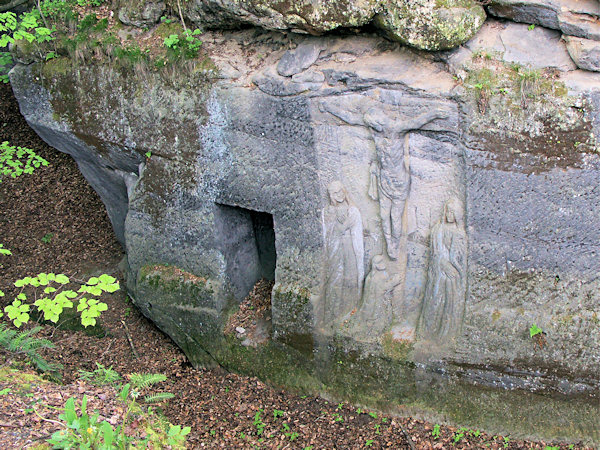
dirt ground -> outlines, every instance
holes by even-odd
[[[28,372],[0,377],[0,448],[26,448],[41,443],[60,427],[57,417],[67,398],[89,396],[92,408],[100,412],[102,417],[117,424],[124,409],[115,398],[115,387],[97,387],[79,379],[79,369],[93,371],[99,363],[124,375],[136,372],[165,374],[169,379],[161,388],[176,395],[161,408],[170,422],[192,427],[188,440],[188,448],[342,449],[369,448],[416,449],[447,448],[546,448],[558,444],[525,441],[491,435],[475,430],[443,426],[438,426],[408,417],[392,417],[344,404],[335,404],[318,397],[299,395],[266,385],[257,379],[216,370],[197,370],[191,367],[183,353],[151,323],[140,314],[122,290],[102,298],[109,306],[101,318],[102,334],[98,336],[46,326],[40,334],[56,343],[56,348],[45,353],[49,360],[63,365],[63,383],[26,381]],[[71,158],[47,146],[28,126],[20,114],[9,85],[0,85],[0,140],[32,148],[50,162],[49,166],[17,179],[3,179],[0,185],[0,243],[12,251],[12,256],[0,256],[0,287],[6,294],[0,301],[2,307],[11,302],[16,292],[12,282],[18,278],[43,272],[64,273],[78,280],[105,272],[120,278],[117,267],[124,251],[114,237],[103,204],[81,175]],[[240,309],[240,324],[246,324],[245,312],[258,300],[249,297],[247,307]],[[14,359],[10,354],[0,351],[0,370]],[[576,442],[571,446],[563,444],[559,448],[584,448]]]

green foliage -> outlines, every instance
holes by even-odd
[[[191,59],[196,58],[203,42],[198,37],[202,32],[198,29],[194,30],[185,30],[181,33],[177,34],[171,34],[164,38],[164,44],[168,50],[168,54],[171,58],[178,59],[178,58]]]
[[[128,382],[119,392],[118,397],[122,402],[126,403],[126,407],[122,422],[116,428],[105,420],[100,421],[98,412],[90,415],[87,410],[87,398],[84,394],[79,412],[78,412],[73,398],[69,398],[65,404],[64,413],[58,416],[64,423],[64,428],[54,433],[47,442],[59,449],[79,448],[84,449],[98,449],[161,448],[184,449],[186,436],[191,431],[191,427],[182,427],[178,425],[164,424],[160,418],[156,418],[150,410],[143,415],[137,403],[137,393]],[[165,379],[163,374],[132,374],[131,378],[137,382],[136,387],[149,386]],[[134,428],[135,434],[131,435],[131,430],[128,426],[132,414],[142,414],[135,421],[142,422],[143,426]],[[103,376],[112,371],[111,378],[116,374],[111,368],[106,369],[98,363],[98,369],[91,373],[94,378],[98,373]],[[172,398],[172,394],[160,393],[146,396],[156,402]]]
[[[104,2],[104,0],[76,0],[76,2],[80,7],[84,7],[91,6],[96,7],[101,6]]]
[[[144,396],[144,402],[149,404],[152,403],[158,403],[166,401],[171,399],[174,398],[174,394],[167,392],[161,392],[157,393],[154,393]]]
[[[532,338],[537,335],[539,335],[543,333],[543,330],[536,325],[537,324],[532,324],[532,325],[529,330],[530,338]]]
[[[454,433],[453,438],[453,444],[457,444],[460,443],[463,438],[464,438],[465,434],[468,430],[465,428],[461,428]]]
[[[166,381],[167,377],[163,374],[158,373],[152,374],[148,374],[132,373],[129,377],[131,384],[134,389],[140,390],[145,389],[158,383]]]
[[[61,366],[57,364],[52,364],[46,361],[37,351],[47,348],[49,349],[54,348],[54,344],[46,339],[33,337],[40,331],[41,327],[35,327],[31,329],[20,332],[16,330],[7,328],[6,324],[0,324],[0,346],[9,352],[15,354],[21,354],[27,357],[36,367],[40,372],[47,372],[58,378]]]
[[[92,371],[79,370],[80,375],[80,379],[87,381],[95,385],[99,385],[114,384],[121,380],[120,375],[116,371],[112,369],[112,366],[108,368],[101,364],[97,362],[96,363],[97,368]]]
[[[19,299],[14,299],[13,303],[5,307],[4,311],[12,322],[18,328],[23,324],[28,322],[30,317],[28,313],[29,313],[30,309],[30,305],[21,303],[23,302]],[[22,294],[18,294],[21,296]]]
[[[4,310],[12,321],[15,326],[19,327],[30,320],[29,313],[31,305],[24,303],[27,299],[27,294],[23,291],[27,288],[33,290],[33,297],[37,300],[32,304],[37,307],[38,312],[43,314],[43,319],[56,324],[64,310],[74,307],[74,301],[79,301],[77,310],[81,315],[81,324],[85,327],[96,325],[96,320],[102,312],[107,310],[107,305],[94,298],[86,298],[83,294],[90,294],[97,297],[106,292],[112,293],[119,289],[119,283],[114,277],[104,274],[99,277],[92,277],[85,283],[80,285],[78,291],[64,289],[66,285],[70,283],[70,279],[64,274],[41,273],[34,277],[27,277],[15,281],[14,285],[22,289],[11,305],[7,306]]]
[[[254,417],[253,424],[256,428],[256,432],[257,436],[258,436],[262,435],[266,426],[266,424],[262,421],[261,414],[261,413],[265,411],[263,409],[259,409],[256,413]]]
[[[432,436],[434,440],[440,439],[439,438],[441,434],[440,431],[440,426],[439,424],[435,424],[431,433]]]
[[[8,176],[15,178],[24,174],[31,174],[35,169],[50,164],[45,159],[39,156],[31,149],[23,147],[11,146],[8,141],[5,141],[0,144],[0,183],[3,177]]]
[[[18,21],[16,14],[12,12],[8,12],[0,13],[0,48],[5,48],[9,45],[22,40],[34,45],[34,46],[42,56],[43,52],[43,44],[51,41],[55,38],[53,35],[54,30],[41,25],[43,24],[39,11],[35,8],[34,10],[21,14]],[[12,58],[8,52],[2,52],[2,56],[0,59],[0,66],[6,66],[12,63]],[[0,80],[5,83],[9,81],[7,75],[0,75]]]
[[[47,233],[41,238],[41,242],[46,243],[46,244],[50,243],[53,237],[53,233]]]

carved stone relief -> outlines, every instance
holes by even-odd
[[[357,338],[368,340],[375,340],[380,336],[391,326],[393,317],[392,304],[392,299],[394,290],[402,281],[398,273],[388,270],[386,259],[384,255],[377,255],[373,257],[371,264],[371,269],[366,278],[360,307],[357,312],[353,317],[350,327],[350,332]]]
[[[418,328],[417,337],[425,339],[443,340],[455,336],[460,332],[464,311],[466,287],[467,259],[467,239],[464,224],[464,210],[462,205],[457,199],[450,199],[445,206],[443,216],[440,221],[432,228],[431,237],[431,249],[425,293]]]
[[[347,319],[358,306],[361,297],[364,277],[364,258],[363,229],[361,215],[358,209],[350,200],[344,185],[339,181],[334,181],[328,186],[329,204],[324,213],[324,227],[326,251],[326,270],[324,288],[324,303],[322,321],[324,327],[328,327]]]
[[[443,199],[449,195],[463,198],[459,150],[447,137],[430,134],[432,130],[444,132],[445,122],[435,120],[449,118],[449,106],[433,102],[429,108],[412,109],[412,100],[407,97],[386,101],[387,93],[382,92],[319,100],[317,106],[324,119],[322,149],[327,155],[324,166],[329,172],[329,179],[343,179],[347,183],[334,182],[327,187],[329,204],[325,211],[325,222],[327,255],[324,288],[317,323],[326,324],[320,328],[363,341],[375,342],[388,332],[397,340],[414,341],[425,292],[430,249],[430,234],[444,207]],[[368,271],[362,291],[349,292],[351,278],[354,286],[363,284],[352,280],[355,274],[348,269],[347,258],[336,248],[342,240],[339,232],[335,232],[332,210],[336,204],[343,205],[348,189],[356,203],[349,203],[361,219],[360,259],[363,263],[363,272]],[[332,117],[343,121],[330,133]],[[332,198],[338,189],[340,201]]]

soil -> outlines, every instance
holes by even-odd
[[[438,426],[408,417],[393,417],[343,404],[335,404],[318,397],[297,395],[265,384],[257,379],[217,370],[193,369],[173,342],[137,311],[123,291],[102,297],[109,307],[100,319],[101,329],[97,336],[45,325],[40,335],[51,339],[57,347],[43,353],[51,362],[63,364],[62,384],[34,381],[27,383],[23,381],[32,370],[8,352],[0,352],[0,368],[20,363],[21,370],[18,375],[0,376],[0,448],[26,448],[41,443],[60,427],[58,416],[60,408],[69,397],[81,398],[86,393],[92,407],[113,424],[118,422],[123,412],[123,406],[115,399],[115,386],[98,387],[80,379],[80,370],[93,371],[98,363],[111,367],[123,376],[135,372],[164,374],[169,378],[160,388],[176,395],[161,409],[171,423],[192,427],[188,440],[188,448],[309,448],[320,449],[393,448],[429,449],[434,448],[545,448],[549,443],[518,440],[491,435],[473,430],[440,425],[438,437],[434,431]],[[6,294],[0,301],[3,308],[17,295],[11,281],[41,272],[63,273],[78,279],[105,273],[120,277],[117,265],[125,253],[115,238],[103,204],[78,171],[77,165],[70,157],[47,146],[28,126],[20,114],[9,84],[0,87],[0,140],[31,148],[50,162],[49,166],[15,179],[3,179],[0,185],[0,243],[12,251],[12,256],[0,256],[0,287]],[[231,325],[230,333],[243,327],[249,335],[254,331],[249,311],[259,311],[266,322],[270,318],[263,306],[269,303],[257,297],[268,295],[268,283],[257,287]]]

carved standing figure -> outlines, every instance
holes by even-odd
[[[463,207],[457,200],[451,200],[446,203],[441,221],[431,229],[431,250],[426,288],[418,328],[418,334],[419,338],[442,340],[454,336],[460,332],[463,320],[466,289],[466,281],[467,263],[466,259],[467,245],[467,239],[463,221]]]
[[[392,260],[398,259],[402,232],[402,219],[410,185],[410,174],[408,140],[408,132],[422,127],[433,120],[447,118],[449,114],[439,109],[405,120],[398,120],[381,108],[372,108],[362,115],[336,107],[328,103],[322,103],[322,109],[334,115],[349,124],[367,126],[371,129],[377,153],[376,161],[372,162],[370,169],[370,176],[369,196],[374,200],[379,200],[381,221],[388,255]]]
[[[358,312],[354,317],[352,329],[356,335],[364,337],[368,340],[375,340],[389,327],[392,322],[393,315],[392,306],[392,300],[393,290],[401,281],[398,274],[390,274],[387,268],[386,261],[383,255],[377,255],[373,257],[370,271],[366,278],[362,298],[362,303]]]
[[[325,212],[325,239],[327,260],[326,267],[323,322],[328,326],[343,319],[358,307],[361,296],[364,277],[364,262],[363,229],[361,216],[359,211],[350,201],[347,193],[341,181],[334,181],[328,186],[329,204]]]

